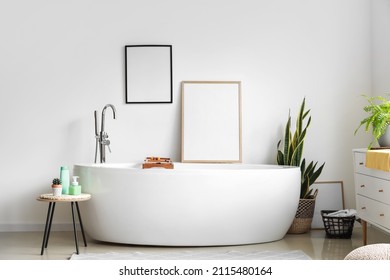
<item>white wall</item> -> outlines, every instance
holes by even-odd
[[[276,147],[290,108],[295,117],[304,95],[313,120],[306,140],[305,153],[307,160],[327,162],[320,181],[339,180],[344,182],[347,207],[354,207],[352,148],[367,146],[368,140],[364,133],[355,138],[353,133],[363,115],[361,108],[364,102],[360,95],[371,91],[370,0],[245,0],[237,1],[215,0],[182,1],[178,0],[113,0],[109,1],[83,0],[54,1],[50,0],[7,0],[0,3],[0,130],[0,171],[0,230],[15,230],[44,223],[47,205],[36,201],[36,196],[49,190],[52,178],[57,176],[61,165],[71,166],[77,162],[92,162],[94,157],[94,133],[93,110],[101,110],[106,103],[113,103],[117,109],[117,120],[112,120],[111,113],[107,112],[106,127],[111,139],[112,154],[107,155],[107,162],[141,161],[149,155],[167,156],[180,161],[181,117],[180,81],[185,80],[241,80],[243,95],[243,163],[275,163]],[[125,105],[124,92],[124,46],[128,44],[150,44],[173,44],[174,104]],[[58,207],[55,222],[67,224],[70,220],[68,209]]]
[[[390,94],[390,20],[390,0],[376,0],[372,2],[372,59],[372,70],[373,90],[373,94],[385,96]]]

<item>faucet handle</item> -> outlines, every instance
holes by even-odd
[[[110,144],[110,140],[106,139],[108,140],[105,140],[105,144],[107,147],[110,153],[111,153]]]

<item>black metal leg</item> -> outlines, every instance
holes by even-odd
[[[47,244],[51,227],[51,223],[53,215],[55,203],[51,202],[49,202],[48,210],[47,212],[47,216],[46,220],[44,233],[43,238],[41,251],[41,255],[43,255],[44,249],[45,248],[47,247]],[[50,220],[50,224],[49,222]]]
[[[87,247],[87,244],[85,235],[84,231],[81,217],[79,207],[77,200],[75,203],[76,205],[79,221],[82,234],[85,247]]]
[[[45,247],[46,248],[47,248],[50,235],[51,229],[54,213],[56,202],[50,201],[49,202],[49,203],[46,220],[44,233],[42,243],[41,251],[41,255],[43,255]],[[77,213],[80,225],[84,243],[85,247],[87,244],[83,226],[80,211],[78,204],[78,202],[71,201],[72,218],[75,243],[76,247],[76,253],[79,254],[78,240],[76,228],[75,213],[74,204],[76,204]]]
[[[74,235],[76,247],[76,254],[79,254],[78,243],[77,236],[76,227],[74,215],[74,203],[73,201],[71,202],[72,216],[73,223]]]
[[[51,230],[52,222],[54,214],[55,206],[56,206],[56,202],[50,202],[52,205],[51,210],[50,219],[49,223],[48,228],[46,239],[45,248],[47,248],[48,244],[48,242]]]

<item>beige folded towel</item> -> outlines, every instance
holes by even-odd
[[[368,150],[366,153],[366,161],[365,166],[368,168],[376,169],[384,171],[390,172],[390,149],[381,149],[377,150]]]

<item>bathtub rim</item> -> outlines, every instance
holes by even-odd
[[[299,169],[300,167],[296,166],[269,164],[236,163],[193,163],[173,162],[174,167],[173,169],[159,168],[142,168],[142,163],[138,162],[125,162],[121,163],[77,163],[73,164],[73,168],[78,167],[86,168],[103,169],[126,170],[135,170],[149,173],[153,171],[170,173],[180,171],[208,171],[212,172],[235,171],[253,171],[268,170],[266,171],[275,170],[279,171],[282,170],[290,170]]]

